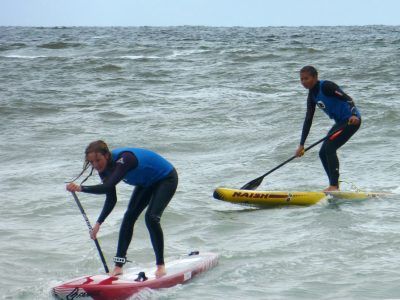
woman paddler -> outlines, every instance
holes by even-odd
[[[114,276],[122,274],[122,267],[126,262],[127,251],[133,235],[133,228],[136,221],[146,207],[145,221],[148,229],[155,254],[157,267],[155,275],[159,277],[165,275],[163,232],[160,223],[161,215],[175,193],[178,182],[178,175],[172,164],[156,153],[149,150],[137,148],[117,148],[110,151],[106,143],[100,140],[89,144],[85,151],[85,161],[83,170],[77,179],[91,166],[91,173],[80,184],[70,183],[65,187],[71,192],[81,192],[95,194],[106,194],[104,206],[91,233],[92,239],[96,239],[97,234],[102,224],[113,209],[117,201],[116,186],[121,180],[130,185],[135,186],[121,224],[116,255],[114,258],[115,268],[109,275]],[[103,184],[89,186],[81,185],[92,175],[94,168],[99,174]]]

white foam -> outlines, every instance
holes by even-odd
[[[37,56],[23,55],[17,55],[14,54],[10,55],[5,55],[1,57],[12,58],[30,59],[43,58],[49,57],[50,56],[35,55]]]
[[[396,194],[400,194],[400,186],[396,188],[392,191],[392,192]]]
[[[147,56],[141,55],[133,56],[135,55],[131,56],[129,55],[127,56],[121,56],[120,58],[136,60],[143,59],[160,59],[160,57],[156,56]]]

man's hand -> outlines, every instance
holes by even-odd
[[[351,125],[358,125],[360,123],[360,119],[356,116],[355,117],[354,115],[350,117],[348,121],[348,124]]]
[[[303,145],[299,145],[298,149],[296,151],[295,156],[300,157],[304,155],[305,151],[304,152],[304,147]]]

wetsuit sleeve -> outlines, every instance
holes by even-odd
[[[90,186],[81,186],[81,191],[86,193],[97,194],[106,194],[112,190],[125,176],[128,172],[137,167],[138,163],[136,156],[132,153],[128,152],[123,152],[117,160],[115,168],[109,176],[105,177],[102,184]],[[99,176],[103,179],[102,175]]]
[[[324,81],[322,88],[323,93],[328,96],[335,97],[341,100],[346,102],[350,105],[351,111],[353,115],[357,115],[356,111],[355,104],[352,98],[341,90],[338,85],[333,82],[329,81]]]
[[[114,208],[117,201],[116,191],[115,186],[106,194],[106,199],[101,213],[97,220],[97,223],[102,224],[113,209]]]
[[[95,194],[106,194],[106,199],[104,205],[97,222],[101,224],[108,216],[114,208],[117,201],[116,189],[115,187],[129,171],[137,167],[138,163],[137,159],[132,153],[128,152],[123,152],[117,160],[115,169],[107,178],[104,174],[100,174],[103,181],[103,184],[96,185],[92,186],[81,186],[82,192],[90,193]]]
[[[315,112],[315,108],[316,104],[315,103],[312,99],[311,91],[310,90],[307,100],[307,110],[305,119],[303,125],[302,133],[300,143],[300,145],[304,145],[310,130],[312,124],[313,118]]]

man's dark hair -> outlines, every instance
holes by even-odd
[[[313,77],[317,77],[318,76],[318,72],[316,68],[312,66],[304,66],[300,71],[300,73],[302,73],[306,72],[313,76]]]

